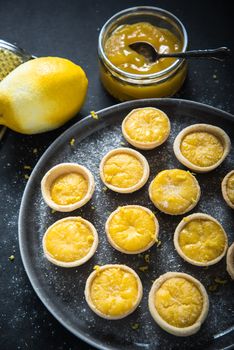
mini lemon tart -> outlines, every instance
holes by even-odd
[[[131,144],[135,147],[141,149],[145,150],[149,150],[154,148],[160,145],[165,142],[168,137],[170,133],[170,123],[169,119],[166,114],[162,111],[158,109],[151,107],[145,107],[132,110],[125,118],[122,123],[122,132],[125,139]]]
[[[150,313],[158,325],[167,332],[177,336],[189,336],[195,333],[199,330],[207,315],[209,307],[209,301],[207,293],[203,285],[198,280],[187,274],[176,272],[169,272],[162,275],[154,282],[150,291],[148,300]]]
[[[227,271],[232,279],[234,280],[234,241],[228,249],[226,259]]]
[[[206,124],[194,124],[183,129],[177,136],[174,142],[173,146],[175,155],[180,162],[191,170],[202,173],[211,171],[220,165],[224,160],[228,154],[230,150],[231,144],[229,137],[221,128],[212,125]]]
[[[221,188],[223,197],[227,204],[233,209],[234,209],[234,170],[232,170],[225,176],[222,182]]]
[[[57,211],[64,212],[69,212],[81,207],[87,203],[91,198],[94,192],[95,184],[93,176],[89,170],[85,167],[75,163],[62,163],[55,166],[48,171],[43,178],[41,183],[41,187],[42,195],[44,199],[48,206]]]
[[[125,265],[113,264],[110,264],[99,267],[98,265],[92,273],[91,273],[86,282],[85,295],[86,300],[90,308],[98,315],[103,318],[112,320],[121,319],[132,313],[138,306],[142,298],[142,284],[138,275],[132,269]]]
[[[143,252],[151,247],[157,240],[158,235],[159,227],[158,221],[152,211],[145,207],[137,205],[129,205],[120,207],[113,211],[106,222],[105,228],[108,240],[113,247],[119,251],[128,254],[137,254]]]
[[[119,148],[111,151],[106,154],[103,158],[100,164],[100,175],[103,182],[107,187],[116,192],[123,193],[131,193],[139,189],[144,186],[148,179],[149,175],[149,165],[145,157],[138,152],[129,148]]]
[[[63,267],[75,267],[83,264],[93,256],[98,246],[98,235],[94,226],[88,221],[80,217],[67,217],[56,222],[48,228],[43,238],[43,247],[44,253],[47,259],[54,264]]]
[[[184,170],[178,169],[168,169],[160,172],[153,180],[150,185],[149,190],[149,195],[151,200],[158,209],[163,212],[167,214],[174,215],[180,215],[185,213],[193,209],[198,202],[200,197],[200,187],[195,177],[189,172]]]
[[[211,216],[203,213],[196,213],[183,218],[177,227],[174,234],[174,245],[179,255],[185,260],[193,265],[202,266],[207,266],[215,264],[222,259],[226,252],[228,243],[227,236],[223,228],[219,222]]]

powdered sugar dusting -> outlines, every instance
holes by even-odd
[[[100,115],[98,120],[92,122],[94,133],[85,138],[79,130],[75,131],[72,136],[76,140],[72,146],[69,142],[69,136],[64,137],[64,141],[55,147],[50,156],[49,161],[43,161],[37,175],[30,184],[33,189],[28,195],[26,209],[31,207],[31,217],[27,218],[27,225],[24,229],[24,238],[28,238],[26,254],[30,255],[30,261],[44,295],[59,315],[72,327],[79,330],[85,335],[103,343],[107,346],[112,345],[119,349],[126,349],[130,347],[136,349],[149,349],[162,348],[169,349],[189,346],[195,348],[211,341],[215,335],[222,332],[232,326],[232,320],[234,315],[233,284],[226,273],[224,260],[208,269],[192,266],[182,260],[175,251],[173,243],[173,233],[181,217],[172,217],[159,212],[150,201],[148,194],[148,187],[150,182],[159,171],[170,168],[184,168],[176,159],[173,153],[172,147],[174,139],[180,130],[186,126],[195,123],[204,121],[202,116],[193,117],[185,111],[165,109],[172,123],[172,131],[167,142],[155,150],[142,152],[148,160],[151,170],[150,179],[144,187],[135,193],[128,195],[115,193],[105,188],[99,176],[99,163],[103,156],[111,149],[125,146],[130,147],[122,136],[120,123],[127,111],[106,117],[106,122]],[[213,284],[216,276],[227,280],[226,285],[220,285],[215,292],[209,293],[210,301],[210,309],[208,317],[198,334],[186,339],[173,337],[161,330],[154,322],[149,313],[147,303],[148,293],[154,279],[168,271],[179,271],[189,273],[200,280],[206,288]],[[100,318],[93,313],[86,304],[84,297],[84,289],[86,280],[95,264],[122,263],[133,268],[139,275],[142,281],[144,290],[144,296],[139,308],[131,315],[125,319],[117,321],[108,321]],[[70,269],[65,269],[57,267],[48,262],[43,255],[42,246],[42,237],[48,226],[57,220],[72,215],[80,215],[93,223],[99,234],[99,245],[96,253],[92,259],[81,267]],[[146,206],[154,212],[158,218],[160,227],[159,236],[161,243],[159,247],[154,246],[149,250],[150,263],[146,264],[144,254],[139,255],[126,255],[114,250],[107,241],[104,229],[105,222],[109,214],[119,206],[127,204],[137,204]],[[51,209],[44,203],[40,191],[40,181],[45,172],[52,166],[64,161],[69,162],[76,162],[87,167],[94,174],[96,186],[94,194],[90,202],[83,207],[71,213],[52,213]],[[233,168],[234,160],[232,151],[221,167],[210,173],[196,176],[201,187],[202,196],[199,203],[192,212],[202,212],[210,214],[222,223],[229,237],[229,242],[233,241],[233,231],[234,217],[222,198],[220,187],[221,181],[225,174]],[[142,272],[138,268],[146,265],[150,268],[146,272]],[[131,325],[136,323],[140,325],[135,331]],[[220,124],[214,118],[213,124]],[[103,128],[104,124],[114,123]],[[100,130],[96,131],[97,127],[100,123]],[[35,234],[32,238],[32,230]]]

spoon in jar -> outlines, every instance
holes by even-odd
[[[230,55],[231,51],[226,47],[221,47],[216,49],[194,50],[184,52],[172,53],[158,53],[154,46],[147,42],[136,42],[129,45],[130,48],[139,54],[143,56],[151,63],[153,63],[162,58],[172,58],[170,57],[177,58],[189,59],[192,58],[206,58],[213,59],[221,61],[225,59],[226,57]]]

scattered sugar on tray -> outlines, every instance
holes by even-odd
[[[94,334],[98,331],[100,336],[110,333],[119,334],[120,327],[118,322],[111,325],[97,317],[89,310],[83,297],[83,291],[86,279],[95,264],[116,263],[125,263],[137,271],[140,259],[136,256],[128,256],[115,251],[107,242],[104,232],[104,225],[109,213],[119,206],[128,204],[131,197],[131,203],[144,205],[155,210],[146,193],[147,189],[141,190],[129,196],[118,196],[111,191],[103,192],[103,184],[99,177],[99,164],[102,157],[110,150],[119,146],[122,138],[120,125],[115,125],[97,132],[95,140],[92,136],[80,141],[78,146],[71,155],[69,141],[63,150],[51,159],[51,166],[64,161],[69,157],[69,161],[74,161],[86,166],[91,170],[95,177],[96,189],[92,201],[92,205],[95,209],[95,215],[88,203],[82,210],[76,210],[72,215],[80,215],[93,222],[99,234],[100,242],[97,252],[90,262],[78,268],[69,270],[55,269],[43,256],[41,240],[46,228],[56,220],[65,216],[57,212],[52,215],[51,211],[42,200],[39,187],[35,192],[32,199],[34,204],[34,215],[38,221],[35,225],[38,238],[39,250],[33,259],[36,266],[40,268],[44,280],[56,294],[66,315],[73,314],[74,307],[80,315],[80,321],[85,323]],[[161,331],[156,328],[149,315],[147,307],[147,294],[152,284],[150,280],[167,271],[182,271],[191,273],[191,267],[184,264],[175,252],[171,239],[177,223],[182,218],[174,219],[175,223],[172,228],[171,220],[165,220],[165,215],[156,210],[156,215],[160,223],[160,239],[164,242],[159,249],[150,249],[150,278],[141,272],[141,277],[145,290],[142,307],[138,309],[139,320],[136,321],[135,315],[130,315],[128,319],[123,320],[124,328],[121,332],[121,339],[132,339],[146,345],[153,339],[160,339],[160,347],[166,344],[161,335]],[[172,133],[170,139],[156,151],[144,153],[152,166],[151,179],[160,171],[164,169],[177,166],[177,162],[170,150],[176,133],[191,122],[191,118],[182,118],[180,125],[175,125],[172,118]],[[222,220],[227,230],[231,233],[231,225],[226,211],[221,208],[217,204],[221,198],[217,191],[213,191],[214,185],[217,181],[217,172],[210,182],[203,184],[206,190],[197,209],[203,208],[208,212],[216,206],[215,213],[218,217],[223,216]],[[211,308],[209,317],[213,321],[201,330],[201,334],[211,337],[220,328],[224,329],[227,322],[219,317],[221,310],[227,310],[227,301],[222,299],[217,304],[216,308]],[[193,275],[201,280],[207,288],[209,283],[206,269],[198,270],[194,269]],[[137,332],[137,340],[134,337],[134,330],[129,327],[129,322],[144,324]],[[228,282],[224,289],[227,298],[231,291]],[[211,303],[216,303],[217,294],[213,293],[211,299]],[[176,340],[174,345],[180,347],[180,341]],[[212,192],[212,200],[206,201]],[[228,168],[228,162],[222,172]],[[220,269],[223,269],[224,262]],[[202,177],[198,176],[198,181]],[[82,292],[77,294],[77,290]],[[76,279],[74,284],[74,275]]]

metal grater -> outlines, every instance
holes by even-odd
[[[35,58],[35,56],[29,54],[24,50],[15,45],[0,39],[0,81],[1,81],[12,71],[21,64],[33,58]],[[1,127],[0,125],[0,140],[1,140],[6,130],[6,127]]]

